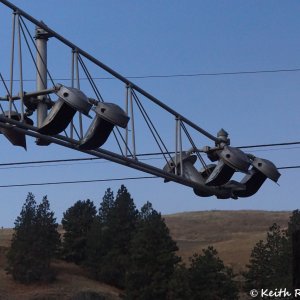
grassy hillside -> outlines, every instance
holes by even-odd
[[[179,254],[186,263],[189,256],[196,252],[200,253],[202,249],[212,244],[218,251],[220,256],[226,264],[232,266],[236,272],[244,269],[245,265],[248,261],[251,250],[257,241],[265,238],[266,232],[271,225],[275,222],[285,229],[291,212],[242,211],[207,211],[203,212],[192,212],[182,213],[164,216],[166,223],[170,230],[173,239],[176,240],[179,247]],[[105,296],[107,300],[117,300],[120,291],[116,289],[88,278],[86,273],[76,265],[59,261],[54,262],[53,266],[57,271],[58,276],[56,281],[52,284],[44,285],[42,284],[27,286],[15,283],[5,272],[5,252],[9,245],[13,229],[0,229],[0,300],[32,300],[73,299],[72,297],[82,291],[92,291]]]
[[[186,263],[189,256],[196,252],[200,253],[202,249],[212,244],[218,251],[220,256],[226,264],[232,266],[237,271],[242,270],[248,262],[250,253],[255,243],[264,238],[269,227],[275,222],[283,228],[286,228],[291,212],[285,212],[249,211],[207,211],[203,212],[191,212],[169,215],[165,216],[165,220],[170,230],[172,237],[176,240],[179,247],[179,254]]]

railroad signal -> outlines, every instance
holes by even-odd
[[[55,93],[59,98],[55,103],[50,112],[44,120],[41,126],[38,131],[43,134],[50,135],[55,135],[60,133],[64,131],[68,126],[72,120],[74,116],[77,111],[85,115],[89,116],[89,112],[92,106],[89,102],[87,96],[83,92],[78,89],[64,86],[60,85]]]
[[[125,112],[117,105],[112,103],[103,103],[99,102],[94,110],[96,115],[93,121],[84,137],[80,142],[79,148],[87,150],[96,149],[100,147],[105,143],[112,131],[115,126],[120,126],[118,127],[126,128],[129,120],[129,118]]]

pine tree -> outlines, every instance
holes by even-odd
[[[115,202],[114,197],[112,190],[109,187],[105,192],[105,193],[100,204],[99,213],[93,222],[87,236],[87,246],[86,259],[84,264],[89,271],[91,276],[96,279],[100,279],[101,277],[102,261],[104,256],[110,251],[112,243],[112,237],[105,233],[108,229],[109,222]]]
[[[292,256],[291,262],[292,266],[292,280],[293,290],[300,289],[300,211],[298,210],[294,210],[290,219],[288,223],[288,227],[287,234],[289,242],[291,248]]]
[[[93,222],[96,216],[97,211],[95,206],[93,202],[89,200],[83,201],[79,200],[63,214],[62,224],[65,231],[64,235],[63,246],[63,255],[66,260],[74,262],[78,264],[82,263],[86,258],[86,250],[87,236]]]
[[[130,194],[123,184],[118,191],[116,198],[112,206],[108,210],[106,221],[102,223],[101,243],[102,247],[101,251],[102,255],[101,262],[101,267],[99,273],[99,279],[113,285],[122,288],[124,287],[125,275],[129,262],[129,247],[131,239],[135,231],[136,227],[138,212],[136,209],[134,202]]]
[[[162,300],[166,299],[169,286],[169,281],[174,272],[174,268],[180,259],[176,256],[177,246],[170,236],[169,231],[164,221],[159,213],[153,209],[151,203],[148,202],[142,207],[136,232],[131,242],[130,252],[131,258],[126,277],[126,298],[131,300],[138,299],[150,300],[151,299]]]
[[[96,216],[87,235],[86,253],[86,257],[84,261],[84,265],[88,270],[92,278],[99,280],[101,279],[102,260],[104,256],[108,251],[105,246],[104,242],[103,233],[102,234],[103,226],[100,217]]]
[[[175,300],[192,299],[192,291],[190,287],[190,282],[189,269],[183,264],[178,264],[176,267],[174,272],[169,282],[169,284],[167,300]]]
[[[105,191],[105,193],[100,204],[99,213],[100,222],[103,224],[107,224],[108,220],[109,220],[109,216],[112,211],[112,207],[113,208],[115,203],[113,191],[109,188]]]
[[[261,240],[256,244],[251,253],[250,263],[247,266],[248,270],[244,274],[246,281],[245,286],[246,292],[254,288],[256,289],[269,288],[267,289],[284,288],[291,289],[291,285],[292,281],[291,277],[292,273],[291,268],[291,245],[289,240],[286,235],[286,232],[281,230],[279,224],[278,226],[275,222],[269,229],[267,233],[267,237],[265,242]]]
[[[53,260],[60,243],[60,237],[57,231],[58,225],[54,217],[54,213],[50,211],[49,203],[46,197],[44,197],[40,205],[37,206],[33,193],[29,193],[20,213],[15,222],[14,233],[12,238],[11,247],[7,255],[8,264],[7,269],[8,273],[12,275],[14,279],[23,283],[30,283],[36,281],[49,281],[53,280],[55,276],[50,267],[51,258]]]
[[[233,300],[238,299],[238,290],[236,285],[233,279],[234,275],[232,269],[224,265],[223,261],[219,258],[216,250],[210,245],[207,249],[203,249],[201,255],[195,253],[190,259],[191,264],[189,270],[189,284],[191,291],[191,300],[205,299],[210,300],[220,299],[225,300]]]

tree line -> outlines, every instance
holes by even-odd
[[[124,299],[131,300],[139,299],[148,300],[222,299],[239,300],[240,285],[236,282],[234,271],[225,265],[214,248],[210,246],[189,258],[189,264],[184,264],[177,254],[178,249],[160,213],[155,210],[150,202],[145,203],[140,210],[137,209],[131,196],[126,187],[122,185],[115,196],[110,188],[106,190],[98,209],[91,200],[80,200],[65,211],[61,222],[63,230],[59,233],[58,224],[50,207],[47,197],[43,198],[38,205],[33,194],[28,194],[20,214],[16,220],[10,249],[7,254],[7,272],[17,281],[27,284],[39,281],[47,282],[55,280],[56,275],[51,266],[52,259],[62,259],[76,264],[87,270],[90,277],[120,288]],[[242,287],[247,292],[252,289],[285,287],[292,289],[294,268],[292,238],[300,224],[300,214],[298,210],[291,215],[287,230],[282,230],[276,223],[270,227],[265,241],[259,241],[253,248],[247,270],[243,274],[245,281]]]

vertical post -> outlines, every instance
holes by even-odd
[[[74,75],[75,61],[74,63],[75,59],[75,52],[72,48],[72,52],[71,69],[71,87],[74,88],[74,83],[75,79]],[[73,117],[70,124],[70,138],[73,139],[74,126]]]
[[[13,91],[14,67],[14,60],[15,36],[15,24],[16,14],[14,11],[13,15],[12,32],[12,41],[11,56],[10,75],[10,80],[9,99],[9,118],[11,118],[11,114],[13,102],[12,95],[13,95]]]
[[[178,175],[177,165],[178,163],[178,149],[179,143],[178,139],[179,133],[179,126],[180,126],[178,117],[176,116],[175,120],[176,124],[175,135],[175,170],[174,168],[175,172],[175,175]]]
[[[79,89],[80,89],[80,82],[79,71],[78,56],[78,52],[79,51],[75,50],[75,62],[76,78],[76,88]],[[80,135],[80,139],[83,139],[83,129],[82,114],[83,113],[79,112],[79,127]]]
[[[128,99],[129,87],[130,86],[126,85],[125,90],[125,110],[127,116],[128,114]],[[128,154],[128,125],[127,123],[125,134],[125,155],[127,158]]]
[[[47,88],[47,43],[49,35],[46,31],[36,26],[36,35],[35,35],[37,51],[36,61],[37,69],[37,78],[36,87],[37,91],[39,91]],[[40,95],[42,96],[38,96],[39,101],[37,107],[37,123],[38,127],[42,126],[43,122],[47,116],[48,111],[48,107],[46,101],[46,96]],[[36,141],[36,144],[41,146],[46,145],[50,144],[44,140],[38,138]]]
[[[180,159],[180,176],[183,176],[183,170],[182,155],[182,133],[181,126],[182,128],[181,121],[179,118],[179,143]]]
[[[130,104],[131,118],[131,122],[132,138],[133,155],[134,160],[135,158],[136,160],[136,151],[135,136],[135,132],[134,119],[134,115],[133,100],[132,89],[130,86]]]
[[[24,99],[23,80],[23,68],[22,55],[21,36],[20,17],[19,14],[17,19],[18,29],[18,41],[19,59],[19,63],[20,81],[20,88],[21,106],[21,121],[24,121]]]

